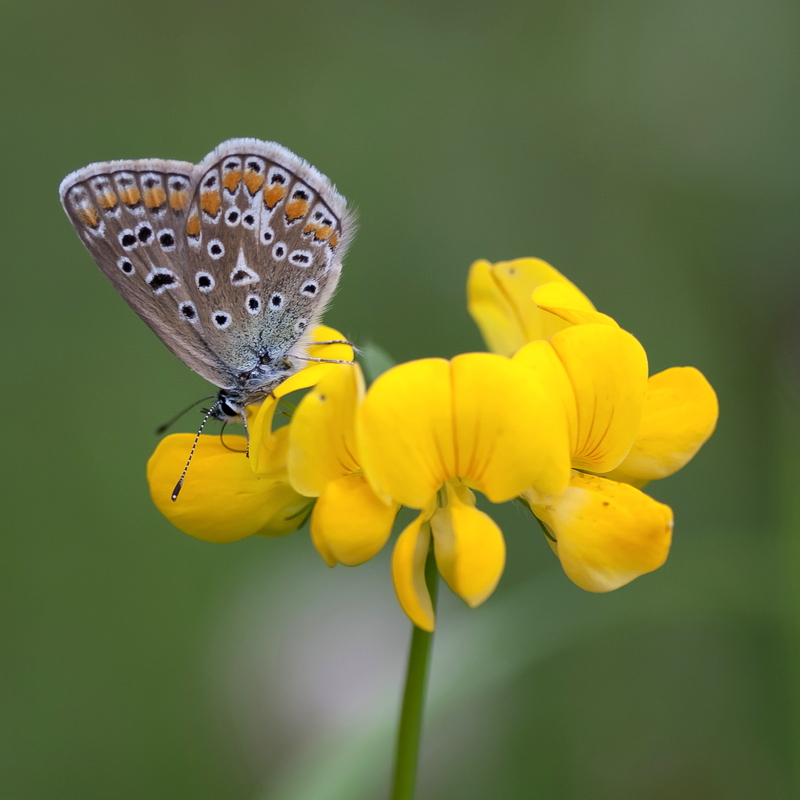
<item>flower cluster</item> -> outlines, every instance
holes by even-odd
[[[398,365],[377,378],[368,390],[358,364],[313,364],[286,381],[261,406],[249,409],[250,457],[245,458],[245,439],[238,436],[238,453],[225,447],[216,437],[203,436],[179,503],[170,502],[171,491],[191,442],[188,434],[164,438],[148,464],[148,478],[155,505],[181,530],[208,541],[233,541],[250,535],[279,536],[297,529],[309,515],[312,540],[326,564],[358,565],[373,557],[386,543],[401,505],[419,512],[396,540],[392,558],[393,580],[401,607],[418,627],[432,631],[435,617],[423,574],[431,547],[442,578],[469,606],[478,606],[494,591],[505,566],[505,542],[493,518],[476,507],[476,491],[495,504],[520,499],[536,517],[569,578],[586,591],[611,591],[662,565],[669,551],[673,522],[671,509],[640,491],[649,481],[670,475],[686,464],[713,432],[718,414],[716,394],[701,373],[692,367],[673,368],[649,377],[646,353],[639,342],[611,318],[597,311],[585,295],[551,266],[534,258],[499,263],[475,262],[468,279],[468,306],[491,352],[461,354],[450,360],[429,358]],[[311,387],[284,427],[273,428],[275,409],[290,392]],[[314,357],[352,360],[348,345],[316,345]],[[317,342],[340,338],[338,332],[322,327],[315,332]]]

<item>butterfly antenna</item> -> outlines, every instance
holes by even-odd
[[[298,355],[292,355],[289,359],[294,359],[318,363],[347,364],[352,365],[354,362],[350,360],[330,359],[313,357]]]
[[[159,426],[155,431],[156,435],[160,435],[165,432],[186,413],[201,403],[210,399],[214,399],[215,395],[211,395],[199,399],[191,404],[167,422]]]
[[[246,457],[250,458],[249,457],[249,448],[250,440],[248,424],[247,420],[246,409],[243,408],[241,412],[241,417],[246,437]]]
[[[221,403],[218,401],[207,411],[193,442],[187,461],[180,478],[175,487],[172,493],[171,498],[173,502],[177,500],[183,485],[184,481],[186,475],[194,454],[201,434],[207,422]]]

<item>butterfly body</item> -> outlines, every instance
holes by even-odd
[[[252,139],[233,139],[223,143],[198,164],[153,159],[96,163],[68,175],[59,187],[62,205],[90,254],[121,295],[175,355],[221,390],[212,414],[223,419],[239,416],[245,406],[261,400],[300,367],[312,332],[337,286],[344,252],[353,232],[353,218],[343,198],[323,174],[279,144]]]

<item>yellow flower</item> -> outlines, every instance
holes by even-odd
[[[561,399],[568,421],[573,472],[566,492],[545,498],[534,486],[522,495],[541,523],[568,576],[585,590],[610,591],[662,565],[669,551],[673,521],[671,509],[635,489],[684,467],[713,432],[718,414],[716,394],[701,373],[693,368],[672,368],[647,379],[647,361],[641,345],[611,318],[597,311],[581,291],[543,261],[524,259],[492,265],[480,261],[473,265],[468,285],[471,312],[491,349],[516,353],[514,360],[547,378]]]
[[[401,534],[395,546],[392,563],[394,583],[401,606],[416,625],[428,631],[434,628],[434,614],[424,579],[424,565],[432,535],[438,569],[452,590],[471,606],[479,605],[492,593],[503,571],[506,548],[498,525],[475,507],[474,489],[483,493],[493,503],[511,500],[532,485],[545,496],[563,492],[569,479],[568,430],[562,403],[543,378],[526,367],[496,354],[470,353],[447,360],[426,359],[399,365],[380,376],[369,390],[359,412],[356,431],[361,465],[375,493],[422,512]]]
[[[194,438],[193,434],[175,434],[162,439],[148,462],[147,476],[153,501],[162,514],[181,530],[197,538],[211,542],[232,542],[251,535],[278,536],[288,534],[302,525],[311,507],[309,499],[295,491],[290,484],[286,464],[289,432],[287,427],[272,431],[272,420],[279,400],[290,392],[311,386],[337,365],[312,362],[275,389],[273,397],[268,397],[261,406],[247,408],[251,444],[248,457],[245,437],[226,435],[224,445],[219,436],[201,435],[185,482],[177,502],[171,500],[173,488],[185,465]],[[353,359],[353,350],[348,344],[320,345],[309,347],[309,355],[316,358]],[[320,325],[312,334],[314,341],[321,342],[343,338],[339,331]]]
[[[355,432],[356,413],[364,397],[364,378],[358,365],[340,365],[330,371],[302,400],[293,416],[289,431],[288,467],[291,484],[302,495],[318,498],[311,516],[311,535],[316,548],[329,566],[339,563],[354,566],[369,560],[381,549],[389,537],[399,505],[377,496],[364,477]]]

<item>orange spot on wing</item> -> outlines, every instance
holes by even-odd
[[[138,187],[134,186],[133,187],[123,188],[119,193],[120,197],[125,204],[129,206],[135,206],[141,201],[141,195]]]
[[[330,246],[334,249],[338,246],[339,240],[339,238],[338,233],[334,233],[329,242]]]
[[[234,170],[225,174],[223,178],[223,185],[228,191],[232,193],[237,189],[242,178],[242,170]]]
[[[186,229],[189,236],[195,237],[199,235],[201,230],[201,225],[199,217],[197,214],[193,214],[188,220]]]
[[[161,187],[152,187],[154,188],[147,189],[144,194],[145,204],[148,209],[160,208],[166,201],[166,191]]]
[[[288,221],[293,221],[306,215],[309,209],[309,203],[307,200],[299,199],[287,203],[286,208],[286,217]]]
[[[264,183],[265,178],[263,174],[257,173],[249,169],[245,174],[244,181],[247,188],[251,195],[255,195]]]
[[[319,226],[316,231],[315,238],[318,241],[324,241],[328,239],[333,235],[334,231],[331,226]]]
[[[221,197],[219,191],[209,191],[201,194],[201,208],[212,217],[216,217],[221,207]]]
[[[80,219],[86,224],[93,228],[98,227],[100,221],[98,211],[92,206],[85,206],[77,212]]]
[[[264,197],[264,202],[268,209],[272,209],[284,198],[287,192],[286,187],[280,184],[276,184],[271,187],[265,188],[263,193]]]
[[[118,203],[116,195],[112,192],[109,191],[98,196],[98,202],[101,207],[106,210],[111,210],[115,208]]]
[[[170,204],[173,210],[178,211],[183,210],[187,205],[189,198],[188,192],[183,190],[179,191],[172,191],[170,195]]]

